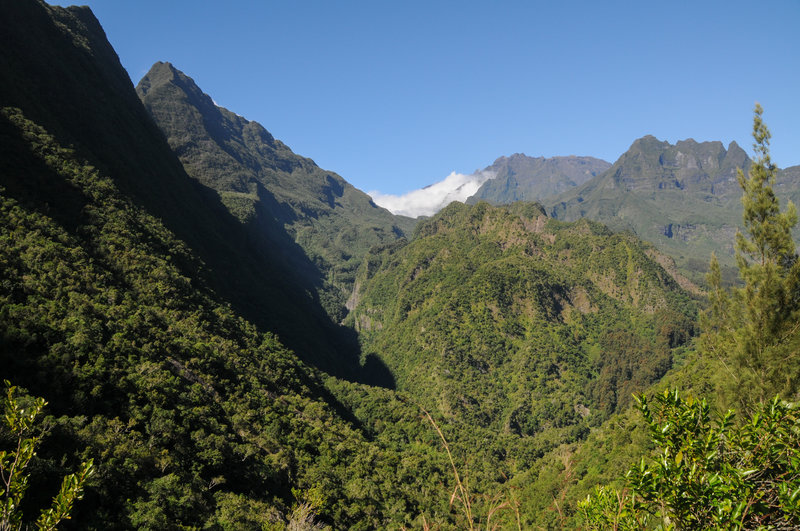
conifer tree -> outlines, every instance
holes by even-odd
[[[711,291],[709,312],[706,317],[703,348],[718,358],[726,368],[722,389],[728,400],[749,409],[779,393],[786,398],[796,396],[800,377],[800,268],[791,231],[797,221],[796,209],[792,203],[782,213],[773,189],[778,168],[771,161],[769,150],[770,133],[762,119],[763,108],[756,103],[753,130],[755,158],[747,175],[739,169],[738,180],[743,192],[743,217],[745,233],[737,232],[735,245],[737,265],[744,286],[727,291],[721,288],[719,266],[716,257],[712,256],[709,280]]]

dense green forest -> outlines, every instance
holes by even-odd
[[[779,399],[797,400],[800,266],[791,233],[797,218],[792,206],[782,211],[773,190],[781,176],[769,160],[767,131],[756,108],[756,163],[737,178],[744,195],[742,233],[731,240],[740,283],[729,288],[718,260],[712,259],[706,289],[681,276],[673,259],[629,232],[615,232],[594,220],[558,221],[536,203],[453,205],[420,222],[390,215],[341,178],[293,152],[259,125],[219,107],[172,64],[158,62],[135,89],[89,8],[58,8],[36,0],[0,0],[0,321],[0,380],[5,382],[0,444],[0,527],[59,524],[74,529],[431,529],[794,526],[800,521],[796,406]],[[715,509],[697,512],[697,502]]]
[[[361,333],[364,355],[380,357],[394,375],[398,389],[410,391],[424,403],[465,424],[523,436],[551,433],[550,427],[575,432],[554,437],[569,439],[627,405],[631,392],[659,379],[672,365],[672,350],[683,346],[693,334],[694,302],[647,253],[654,251],[630,235],[610,233],[605,227],[586,221],[567,224],[548,219],[538,205],[521,203],[506,207],[491,207],[484,202],[471,207],[456,203],[420,225],[412,241],[369,255],[359,276],[358,304],[349,317]]]

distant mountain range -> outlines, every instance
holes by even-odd
[[[746,171],[751,162],[744,150],[733,141],[726,149],[721,142],[697,142],[690,139],[671,144],[650,135],[639,139],[613,164],[589,157],[571,157],[533,158],[520,154],[500,158],[482,172],[492,172],[495,177],[485,181],[476,193],[465,201],[471,205],[483,200],[493,204],[508,204],[518,201],[537,201],[545,205],[549,216],[568,221],[586,218],[601,222],[616,230],[630,230],[675,258],[679,268],[696,282],[701,282],[712,251],[717,254],[728,282],[734,281],[733,239],[741,220],[741,193],[736,176],[739,169]],[[779,171],[775,189],[782,201],[800,202],[800,165]]]
[[[711,253],[715,252],[731,280],[733,273],[733,237],[742,222],[741,193],[736,176],[739,169],[747,171],[751,163],[746,153],[733,141],[726,150],[721,142],[697,142],[691,139],[672,144],[647,136],[637,140],[607,171],[582,185],[545,200],[549,213],[558,219],[573,220],[585,217],[602,222],[617,230],[630,230],[674,257],[678,265],[697,281],[706,270]],[[780,172],[776,190],[783,193],[782,201],[800,199],[800,182],[794,170]]]
[[[507,157],[501,157],[482,171],[496,175],[495,177],[483,183],[476,193],[467,200],[468,205],[484,200],[492,204],[507,204],[517,201],[533,201],[540,202],[548,197],[559,194],[582,184],[607,170],[612,164],[596,158],[575,156],[546,158],[542,157],[529,157],[523,154],[518,153]]]
[[[689,139],[672,144],[649,135],[639,139],[613,164],[587,156],[551,157],[530,157],[519,153],[498,158],[493,164],[471,175],[461,175],[458,183],[450,178],[404,196],[404,205],[425,203],[427,191],[436,191],[438,200],[447,196],[448,183],[479,185],[477,191],[463,201],[470,205],[483,201],[496,205],[508,204],[519,201],[534,201],[543,204],[550,216],[568,221],[586,218],[601,222],[616,230],[629,230],[673,257],[679,269],[696,283],[702,284],[712,251],[718,256],[726,283],[736,282],[733,242],[735,233],[741,225],[741,193],[736,176],[738,170],[747,171],[751,162],[745,151],[733,141],[727,148],[719,141],[701,142]],[[781,201],[800,202],[800,165],[779,170],[775,190]],[[438,201],[440,209],[447,201]]]

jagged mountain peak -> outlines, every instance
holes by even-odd
[[[672,143],[647,135],[634,141],[626,152],[605,173],[558,197],[548,199],[548,211],[558,219],[571,220],[585,217],[606,223],[616,229],[629,229],[678,258],[680,266],[696,281],[704,274],[710,252],[715,251],[724,266],[732,266],[733,248],[730,244],[740,219],[741,206],[738,200],[741,194],[736,176],[738,170],[749,168],[749,156],[733,141],[727,149],[721,141],[701,141],[689,138]]]
[[[169,62],[158,61],[153,65],[145,76],[139,82],[137,89],[142,94],[146,95],[154,86],[157,87],[169,83],[181,82],[186,86],[193,87],[197,87],[193,80],[176,68]]]
[[[653,135],[648,134],[636,139],[631,145],[628,151],[637,150],[635,149],[651,148],[655,146],[662,146],[669,145],[669,143],[665,141],[660,140]]]
[[[271,157],[287,160],[294,155],[287,146],[273,137],[261,124],[248,120],[242,116],[216,104],[213,99],[200,88],[193,79],[169,62],[158,62],[154,64],[136,87],[137,93],[157,122],[166,119],[178,119],[185,125],[194,125],[191,133],[202,136],[202,128],[219,145],[229,144],[244,132],[271,149],[282,153],[270,153]],[[317,167],[312,160],[295,156],[294,164],[284,165],[284,170],[289,171],[297,165],[306,164]],[[169,102],[169,105],[158,105],[153,102]],[[178,140],[173,136],[173,144]],[[187,113],[186,117],[180,114]]]
[[[741,167],[747,163],[747,155],[735,142],[730,144],[731,149],[727,151],[721,141],[709,141],[699,142],[691,138],[678,141],[674,144],[659,140],[650,134],[634,141],[630,148],[617,160],[604,178],[613,181],[615,185],[631,190],[660,190],[672,188],[682,189],[686,188],[715,195],[727,194],[735,183],[736,168]],[[588,183],[587,186],[594,187],[597,183]]]

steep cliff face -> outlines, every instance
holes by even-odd
[[[321,373],[298,360],[298,356],[346,376],[358,376],[358,355],[328,319],[303,280],[279,260],[280,252],[253,238],[214,192],[189,176],[142,105],[95,19],[86,8],[53,8],[35,0],[0,0],[0,251],[0,365],[3,379],[49,401],[46,436],[26,474],[31,477],[22,508],[29,519],[50,503],[62,477],[84,459],[93,458],[97,471],[71,514],[75,527],[85,529],[263,528],[288,526],[298,492],[319,492],[314,512],[334,528],[374,528],[407,526],[419,511],[387,508],[431,506],[422,495],[436,484],[427,478],[414,479],[415,466],[397,465],[405,450],[388,451],[376,430],[369,434],[325,386]],[[329,379],[344,396],[351,392],[379,410],[395,396],[391,392]],[[415,432],[426,433],[415,409],[400,407],[385,414]],[[406,455],[409,463],[423,463],[439,473],[436,441]],[[382,502],[360,486],[382,486]],[[392,486],[398,472],[405,479]],[[3,431],[3,451],[9,441]]]
[[[25,118],[51,134],[59,146],[71,146],[77,154],[113,180],[115,186],[138,207],[164,222],[165,227],[186,243],[202,265],[185,271],[187,276],[200,278],[219,300],[226,302],[263,330],[276,333],[306,361],[350,378],[358,371],[357,347],[351,333],[335,324],[324,310],[320,294],[325,275],[295,242],[278,219],[260,218],[258,236],[233,215],[217,192],[187,174],[139,98],[96,18],[87,8],[55,8],[33,0],[3,2],[2,55],[0,65],[0,105],[21,110]],[[10,193],[58,213],[68,194],[63,186],[53,184],[51,189],[33,178],[24,180],[7,171],[0,179],[0,184]],[[259,145],[269,145],[269,138],[254,125],[247,129],[259,138]],[[6,145],[6,158],[10,163],[17,155]],[[328,188],[345,188],[337,180]],[[70,208],[80,211],[80,203],[75,202]]]
[[[635,141],[628,151],[620,157],[609,171],[609,178],[626,191],[647,192],[668,189],[684,190],[689,193],[698,193],[702,192],[719,197],[726,197],[732,194],[736,196],[740,195],[736,175],[737,169],[749,167],[749,160],[745,152],[733,141],[726,150],[721,142],[697,142],[692,139],[677,142],[674,146],[666,142],[662,142],[651,136],[647,136]]]

